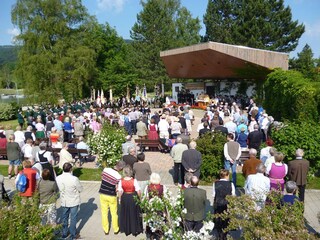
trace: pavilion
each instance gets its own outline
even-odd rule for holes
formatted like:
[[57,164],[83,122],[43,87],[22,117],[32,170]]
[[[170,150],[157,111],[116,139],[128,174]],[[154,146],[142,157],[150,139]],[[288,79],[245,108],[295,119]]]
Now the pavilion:
[[[218,81],[220,90],[222,82],[245,80],[250,80],[257,81],[265,80],[266,77],[273,69],[278,68],[288,70],[288,62],[289,56],[287,53],[283,53],[265,50],[227,44],[214,42],[207,42],[190,46],[168,50],[160,52],[160,56],[165,66],[167,73],[170,78],[185,79],[201,79],[196,82],[198,93],[201,89],[201,84],[204,86],[202,91],[213,92],[208,87],[216,86]],[[213,81],[208,81],[209,79]],[[205,82],[201,80],[206,80]]]

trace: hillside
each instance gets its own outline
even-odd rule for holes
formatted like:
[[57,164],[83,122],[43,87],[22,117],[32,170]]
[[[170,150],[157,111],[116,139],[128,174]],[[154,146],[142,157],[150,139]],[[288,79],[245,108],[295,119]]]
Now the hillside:
[[15,63],[17,60],[18,51],[19,47],[18,46],[10,45],[3,45],[5,46],[0,46],[0,66],[1,66],[7,63]]

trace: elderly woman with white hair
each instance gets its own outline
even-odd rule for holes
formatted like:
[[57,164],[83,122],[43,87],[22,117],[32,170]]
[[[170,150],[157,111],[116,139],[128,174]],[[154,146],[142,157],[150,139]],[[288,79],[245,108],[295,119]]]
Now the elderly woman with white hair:
[[[157,197],[162,198],[167,191],[166,187],[159,182],[161,182],[161,178],[159,174],[157,173],[152,173],[150,177],[150,184],[145,188],[144,195],[146,198],[150,199],[154,197]],[[151,231],[151,228],[150,228],[147,223],[146,229],[146,233],[147,239],[161,239],[163,234],[162,232],[157,230],[155,231]],[[157,214],[161,215],[163,214],[160,210],[160,212],[154,213]]]
[[34,141],[36,140],[36,137],[32,130],[33,130],[33,127],[29,125],[26,129],[25,134],[24,132],[25,140],[29,139],[33,139],[31,140]]

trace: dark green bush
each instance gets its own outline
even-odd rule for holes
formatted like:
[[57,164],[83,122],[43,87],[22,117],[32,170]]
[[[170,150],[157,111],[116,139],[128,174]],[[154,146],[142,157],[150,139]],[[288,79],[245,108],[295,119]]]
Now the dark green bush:
[[310,161],[311,167],[320,167],[320,126],[311,122],[307,121],[301,122],[291,122],[287,121],[284,123],[284,127],[279,130],[272,129],[272,139],[274,140],[276,149],[281,152],[285,154],[287,161],[291,160],[295,158],[295,152],[297,148],[302,148],[305,153],[304,158]]
[[30,239],[35,240],[47,240],[54,239],[54,234],[55,228],[51,226],[41,224],[41,219],[39,207],[37,199],[28,199],[22,198],[17,195],[15,195],[12,202],[10,206],[2,205],[0,209],[0,233],[1,239],[13,239],[26,240]]
[[4,121],[14,119],[16,116],[17,106],[13,106],[12,104],[6,103],[0,103],[0,121]]
[[226,137],[220,133],[209,133],[204,136],[196,141],[197,143],[197,150],[201,152],[202,156],[201,175],[200,177],[202,181],[211,182],[217,178],[219,172],[223,167],[224,158],[223,151],[224,145],[226,142]]
[[318,120],[318,112],[316,98],[316,90],[312,83],[307,79],[303,77],[302,73],[295,71],[291,71],[277,70],[268,75],[267,81],[264,84],[264,89],[265,95],[264,106],[267,110],[275,119],[283,121],[284,119],[291,120],[299,120],[303,121],[307,119],[314,121]]

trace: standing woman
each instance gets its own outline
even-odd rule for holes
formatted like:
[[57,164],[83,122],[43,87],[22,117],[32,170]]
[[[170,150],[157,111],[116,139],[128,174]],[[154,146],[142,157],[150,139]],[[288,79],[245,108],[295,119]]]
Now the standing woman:
[[37,124],[35,125],[36,131],[37,129],[36,134],[36,138],[39,139],[44,139],[45,137],[45,127],[43,123],[42,122],[41,118],[38,118],[37,120]]
[[152,173],[151,170],[149,163],[145,162],[144,163],[145,158],[145,154],[143,153],[141,153],[137,155],[137,160],[139,161],[133,164],[133,171],[135,179],[137,180],[140,187],[142,193],[149,182],[151,173]]
[[[230,195],[235,196],[235,188],[233,183],[229,181],[229,171],[225,169],[221,169],[219,175],[220,179],[213,184],[213,188],[214,210],[214,214],[218,214],[222,213],[227,210],[227,207],[228,203],[226,199],[226,196]],[[227,239],[227,233],[224,232],[224,230],[228,225],[229,220],[224,220],[220,218],[216,218],[215,221],[215,229],[217,229],[218,235],[218,239],[225,240]]]
[[159,138],[157,124],[155,124],[155,119],[153,118],[151,118],[150,123],[148,126],[148,139],[153,140],[158,140]]
[[72,134],[73,128],[70,122],[70,121],[69,117],[66,117],[63,124],[64,126],[64,142],[69,142],[70,139],[72,139]]
[[[7,157],[9,161],[8,172],[8,177],[10,180],[13,176],[17,176],[18,174],[18,166],[21,164],[20,159],[20,147],[18,143],[16,142],[15,141],[15,137],[12,133],[12,135],[10,135],[8,140],[9,140],[7,144]],[[12,175],[13,165],[14,167],[14,175]]]
[[274,189],[284,191],[284,185],[285,181],[284,179],[288,172],[288,167],[284,162],[283,164],[284,154],[279,152],[274,155],[275,163],[270,164],[268,165],[266,170],[266,174],[269,175],[270,183],[270,189]]
[[124,177],[120,180],[118,188],[120,199],[120,232],[125,233],[127,236],[131,234],[134,236],[136,236],[143,232],[142,215],[140,207],[136,202],[135,199],[136,196],[141,196],[141,192],[137,180],[132,177],[133,173],[132,169],[128,164],[123,170]]

